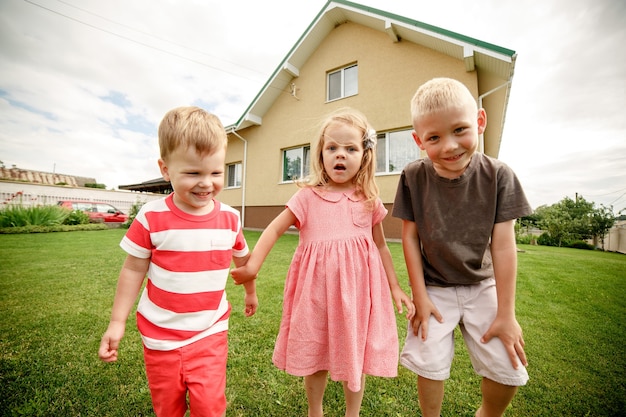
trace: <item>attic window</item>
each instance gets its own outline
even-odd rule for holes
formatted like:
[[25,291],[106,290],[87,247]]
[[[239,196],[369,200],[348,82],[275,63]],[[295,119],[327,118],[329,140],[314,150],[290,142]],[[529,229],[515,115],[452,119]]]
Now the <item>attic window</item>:
[[358,65],[354,64],[332,72],[328,73],[327,78],[327,101],[331,101],[355,95],[358,93]]

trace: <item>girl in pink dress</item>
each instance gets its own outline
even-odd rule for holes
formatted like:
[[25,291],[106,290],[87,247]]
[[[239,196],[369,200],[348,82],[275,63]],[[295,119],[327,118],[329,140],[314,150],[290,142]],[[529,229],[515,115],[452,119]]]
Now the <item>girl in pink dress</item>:
[[316,153],[311,162],[312,174],[299,184],[303,187],[288,201],[284,211],[274,219],[261,235],[247,264],[231,271],[237,285],[254,279],[275,242],[293,224],[299,231],[299,243],[289,269],[284,290],[283,313],[272,362],[290,375],[303,376],[308,403],[308,417],[323,417],[322,403],[328,375],[335,381],[343,381],[347,416],[358,416],[364,392],[364,374],[385,377],[397,377],[398,355],[398,337],[392,298],[400,314],[405,304],[409,320],[414,314],[415,308],[410,298],[400,288],[382,226],[382,222],[387,212],[378,196],[378,189],[374,179],[376,159],[376,134],[362,114],[352,109],[344,109],[329,116],[323,125],[317,141]]

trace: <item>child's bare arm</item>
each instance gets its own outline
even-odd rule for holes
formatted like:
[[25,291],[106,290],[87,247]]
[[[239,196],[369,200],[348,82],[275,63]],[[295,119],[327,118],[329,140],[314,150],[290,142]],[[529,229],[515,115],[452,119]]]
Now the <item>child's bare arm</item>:
[[373,226],[372,232],[373,234],[373,239],[378,248],[385,271],[394,302],[399,313],[403,313],[402,305],[404,304],[407,309],[406,318],[410,320],[415,314],[415,306],[409,296],[401,289],[395,270],[391,254],[385,238],[382,223]]
[[287,208],[276,217],[264,231],[256,244],[252,253],[246,264],[231,271],[231,274],[236,284],[241,284],[255,279],[264,261],[276,242],[285,232],[288,228],[296,222],[296,216]]
[[119,278],[110,321],[109,325],[102,338],[98,354],[100,359],[105,362],[113,362],[117,360],[119,344],[124,334],[126,321],[135,302],[148,269],[150,260],[149,258],[144,259],[128,255],[121,270]]
[[506,349],[513,367],[518,369],[520,360],[523,365],[528,365],[524,349],[524,341],[522,335],[522,330],[516,319],[515,308],[516,277],[517,269],[517,252],[514,229],[514,220],[495,224],[492,233],[491,250],[495,276],[498,307],[495,320],[483,336],[482,340],[485,344],[493,337],[499,337]]
[[[243,283],[245,290],[245,296],[244,300],[245,306],[244,313],[246,317],[250,317],[256,313],[258,306],[258,298],[256,292],[256,283],[254,279]],[[249,259],[250,255],[249,254],[243,257],[233,257],[233,261],[236,267],[239,268],[245,265]]]
[[402,233],[402,239],[403,251],[409,277],[413,299],[416,309],[416,313],[412,320],[413,333],[417,335],[420,327],[422,331],[421,338],[426,341],[428,334],[428,321],[432,314],[439,322],[443,322],[443,317],[430,299],[426,290],[421,253],[421,248],[417,226],[415,222],[403,220]]

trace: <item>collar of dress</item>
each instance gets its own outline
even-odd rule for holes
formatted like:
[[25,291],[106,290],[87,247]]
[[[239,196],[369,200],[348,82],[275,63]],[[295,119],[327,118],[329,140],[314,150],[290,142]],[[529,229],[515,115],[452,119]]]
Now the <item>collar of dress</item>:
[[345,196],[352,201],[357,202],[363,200],[363,196],[354,189],[347,191],[328,191],[320,187],[311,187],[314,193],[315,193],[321,198],[327,201],[332,202],[338,202]]

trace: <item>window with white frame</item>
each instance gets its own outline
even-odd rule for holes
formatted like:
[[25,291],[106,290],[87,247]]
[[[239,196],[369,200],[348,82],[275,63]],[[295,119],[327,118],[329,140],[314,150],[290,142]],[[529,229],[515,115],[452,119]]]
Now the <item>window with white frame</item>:
[[310,145],[300,147],[287,149],[283,150],[283,168],[282,181],[285,182],[294,180],[306,177],[310,171]]
[[405,130],[382,133],[378,133],[378,142],[376,150],[376,160],[377,164],[376,169],[377,173],[400,173],[408,163],[420,158],[420,151],[413,139],[411,129]]
[[227,168],[227,182],[226,187],[229,188],[241,187],[242,183],[242,163],[238,162],[239,163],[228,164],[226,168]]
[[327,101],[331,101],[355,95],[358,93],[358,65],[354,64],[332,72],[328,73],[327,78]]

